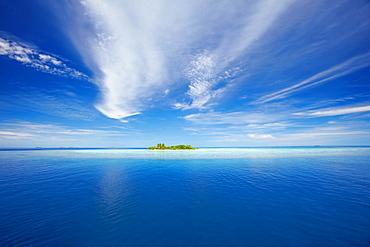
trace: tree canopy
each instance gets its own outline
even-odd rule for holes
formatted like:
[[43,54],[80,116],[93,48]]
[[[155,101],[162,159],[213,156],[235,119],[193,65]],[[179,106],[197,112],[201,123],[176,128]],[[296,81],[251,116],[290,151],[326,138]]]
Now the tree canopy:
[[184,145],[168,146],[168,147],[163,143],[159,143],[154,147],[150,147],[147,149],[152,150],[195,150],[198,148],[195,148],[190,145]]

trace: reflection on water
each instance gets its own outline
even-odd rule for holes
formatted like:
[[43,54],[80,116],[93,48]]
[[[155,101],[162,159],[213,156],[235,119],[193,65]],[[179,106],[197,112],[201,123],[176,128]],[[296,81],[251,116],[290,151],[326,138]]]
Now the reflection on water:
[[128,183],[128,179],[120,166],[116,165],[104,166],[104,173],[100,182],[100,194],[99,203],[102,209],[102,213],[101,217],[106,220],[113,222],[117,220],[120,216],[121,210],[123,204],[127,203],[128,199],[128,189],[130,186],[126,183]]

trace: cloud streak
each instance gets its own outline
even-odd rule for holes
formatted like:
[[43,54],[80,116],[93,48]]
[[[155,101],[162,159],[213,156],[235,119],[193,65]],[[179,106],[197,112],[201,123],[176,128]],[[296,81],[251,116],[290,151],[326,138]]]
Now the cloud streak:
[[99,116],[99,113],[91,106],[86,104],[81,100],[69,94],[74,94],[68,91],[57,92],[50,90],[43,90],[31,87],[25,87],[22,91],[15,93],[0,93],[0,107],[3,112],[8,111],[22,111],[25,109],[29,112],[37,112],[53,116],[61,117],[69,119],[78,119],[88,121],[96,120]]
[[[74,145],[80,145],[91,146],[95,144],[98,139],[102,142],[113,143],[117,140],[122,143],[122,138],[128,134],[128,131],[119,129],[114,127],[109,130],[104,130],[96,128],[88,129],[76,128],[65,126],[58,124],[48,123],[22,122],[10,122],[8,123],[0,123],[0,145],[11,146],[14,144],[19,145],[17,144],[23,141],[27,141],[25,146],[36,145],[41,145],[56,146],[65,145],[69,146]],[[107,137],[111,140],[107,142]]]
[[89,77],[81,72],[67,66],[64,62],[57,58],[51,55],[45,54],[30,46],[16,41],[5,38],[0,38],[0,55],[5,56],[9,58],[19,62],[24,65],[35,69],[42,72],[52,74],[63,77],[66,77],[84,80],[89,80]]
[[6,138],[21,138],[35,136],[32,134],[22,133],[7,131],[0,131],[0,136],[2,136]]
[[337,108],[331,108],[323,109],[312,111],[307,112],[303,113],[295,113],[292,115],[304,116],[317,117],[336,116],[349,114],[358,113],[369,112],[370,110],[370,106],[360,106],[362,107],[357,107]]
[[283,99],[296,92],[314,86],[346,75],[354,72],[363,68],[370,66],[370,53],[364,53],[366,54],[359,55],[351,58],[342,63],[338,64],[307,79],[294,85],[264,96],[253,103],[256,104],[261,104],[269,102],[274,100]]
[[256,124],[258,123],[271,124],[264,127],[275,127],[274,122],[281,119],[283,117],[281,113],[268,114],[262,113],[237,112],[226,113],[216,112],[210,112],[208,113],[202,113],[192,114],[182,117],[187,121],[199,125],[213,125],[224,124],[237,125],[252,124],[251,128],[252,127],[257,127],[258,125],[261,129],[263,126]]

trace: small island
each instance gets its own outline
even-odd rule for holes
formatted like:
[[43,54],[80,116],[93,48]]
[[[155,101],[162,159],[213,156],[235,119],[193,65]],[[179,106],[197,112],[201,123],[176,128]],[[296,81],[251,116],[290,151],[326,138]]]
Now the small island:
[[195,150],[198,148],[195,148],[190,145],[183,145],[171,146],[167,147],[164,143],[162,144],[158,143],[160,144],[158,144],[154,147],[149,147],[148,150]]

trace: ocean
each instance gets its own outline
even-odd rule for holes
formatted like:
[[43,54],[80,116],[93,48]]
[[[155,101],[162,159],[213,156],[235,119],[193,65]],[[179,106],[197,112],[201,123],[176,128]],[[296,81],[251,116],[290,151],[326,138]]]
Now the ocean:
[[193,151],[150,151],[139,149],[66,149],[0,150],[0,246],[198,246],[301,246],[331,246],[370,246],[370,147],[292,147],[288,148],[206,148]]

